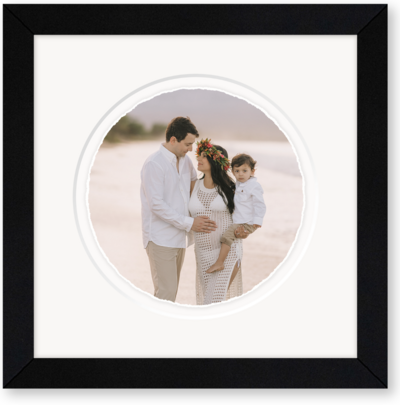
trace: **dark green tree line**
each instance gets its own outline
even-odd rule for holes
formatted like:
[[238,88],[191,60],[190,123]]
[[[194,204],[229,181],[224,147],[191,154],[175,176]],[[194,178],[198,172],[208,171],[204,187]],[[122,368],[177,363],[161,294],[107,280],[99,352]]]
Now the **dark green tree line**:
[[108,142],[116,142],[134,140],[150,139],[154,139],[165,133],[167,125],[160,123],[154,123],[148,132],[145,127],[142,123],[135,119],[125,115],[112,127],[106,136],[104,140]]

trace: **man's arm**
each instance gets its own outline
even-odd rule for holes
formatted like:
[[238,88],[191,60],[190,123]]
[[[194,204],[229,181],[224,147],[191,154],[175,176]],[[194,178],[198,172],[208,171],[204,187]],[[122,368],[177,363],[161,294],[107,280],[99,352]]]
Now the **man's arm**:
[[197,180],[197,172],[193,164],[193,163],[189,157],[186,158],[189,159],[190,172],[190,176],[192,183]]
[[191,195],[195,184],[197,180],[197,172],[190,158],[188,156],[187,158],[189,159],[190,175],[191,180],[190,195]]
[[193,180],[195,181],[191,181],[190,191],[190,195],[191,195],[197,180]]
[[189,231],[191,230],[194,220],[193,218],[182,215],[177,212],[166,203],[163,198],[164,192],[164,173],[161,167],[156,163],[152,161],[148,161],[142,170],[142,183],[147,201],[152,212],[164,221],[174,226],[179,229]]

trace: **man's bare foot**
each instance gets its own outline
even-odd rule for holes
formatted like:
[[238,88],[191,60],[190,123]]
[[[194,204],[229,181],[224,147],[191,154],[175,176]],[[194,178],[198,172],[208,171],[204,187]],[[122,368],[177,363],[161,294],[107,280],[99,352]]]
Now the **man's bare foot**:
[[206,272],[209,273],[211,273],[215,271],[219,271],[224,269],[224,263],[220,264],[217,262],[209,268]]

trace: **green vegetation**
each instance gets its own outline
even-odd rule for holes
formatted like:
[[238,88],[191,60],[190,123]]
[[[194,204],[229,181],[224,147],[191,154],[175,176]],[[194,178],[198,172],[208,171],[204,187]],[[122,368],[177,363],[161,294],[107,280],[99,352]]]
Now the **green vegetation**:
[[127,115],[125,115],[113,126],[104,139],[105,141],[115,143],[115,142],[128,141],[140,140],[149,139],[157,139],[161,137],[165,132],[167,125],[161,123],[157,123],[153,124],[151,130],[147,131],[143,124],[138,121],[138,120],[131,118]]

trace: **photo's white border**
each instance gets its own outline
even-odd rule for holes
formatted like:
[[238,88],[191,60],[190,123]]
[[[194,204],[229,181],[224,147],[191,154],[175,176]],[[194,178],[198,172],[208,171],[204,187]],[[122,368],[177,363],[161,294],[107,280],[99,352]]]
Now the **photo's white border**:
[[[274,103],[255,89],[236,81],[218,76],[199,74],[188,74],[164,78],[147,84],[131,92],[109,109],[96,125],[85,143],[77,165],[74,180],[74,215],[79,234],[86,251],[94,265],[103,277],[119,292],[139,305],[156,313],[183,319],[210,319],[232,314],[252,306],[272,293],[289,277],[299,263],[309,244],[316,222],[318,207],[318,189],[316,176],[310,154],[299,132],[288,116]],[[163,93],[176,91],[181,89],[203,89],[221,91],[227,94],[244,100],[259,109],[271,119],[287,137],[296,155],[303,181],[303,205],[302,220],[295,239],[286,257],[273,273],[249,292],[225,302],[203,306],[186,305],[160,300],[136,287],[121,275],[108,259],[99,245],[90,220],[88,200],[90,172],[98,150],[111,127],[136,106]]]

